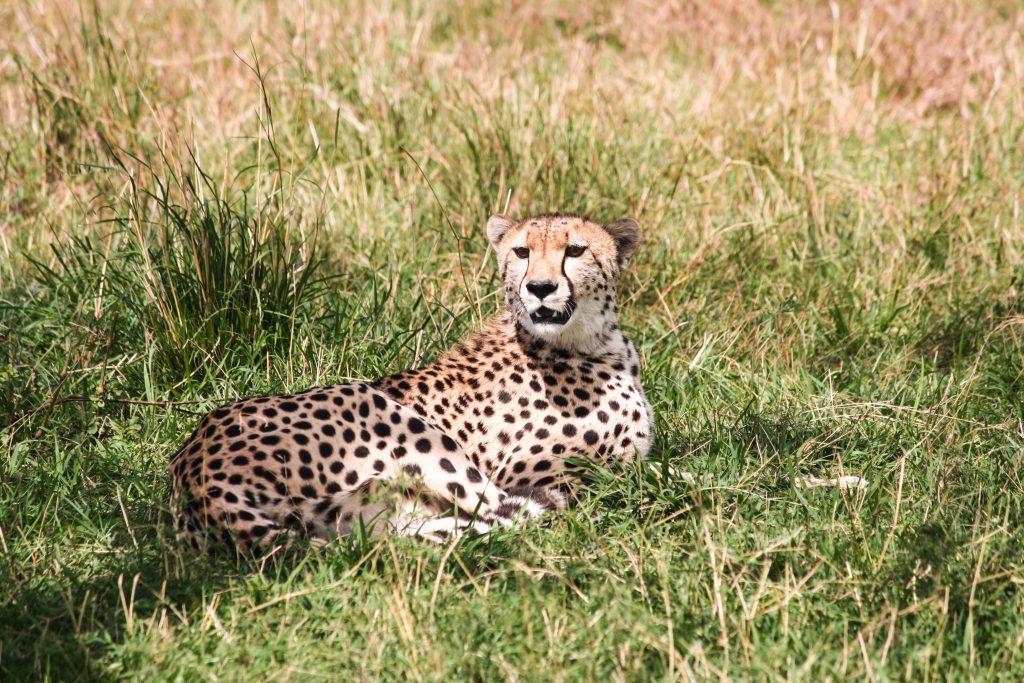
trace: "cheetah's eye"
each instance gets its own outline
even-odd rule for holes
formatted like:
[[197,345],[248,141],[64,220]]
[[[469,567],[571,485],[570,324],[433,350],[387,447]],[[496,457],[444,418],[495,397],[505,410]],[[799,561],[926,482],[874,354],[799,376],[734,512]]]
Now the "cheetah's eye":
[[530,250],[526,247],[517,247],[512,250],[518,258],[523,259],[528,258]]
[[568,257],[573,257],[573,258],[581,256],[586,250],[586,246],[578,245],[568,245],[565,250],[565,255]]

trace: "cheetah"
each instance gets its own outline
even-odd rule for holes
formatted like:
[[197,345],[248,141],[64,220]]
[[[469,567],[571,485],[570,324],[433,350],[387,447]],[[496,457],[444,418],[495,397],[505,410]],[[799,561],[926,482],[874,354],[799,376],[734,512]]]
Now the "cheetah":
[[198,549],[211,540],[241,551],[262,552],[305,535],[319,542],[363,528],[373,533],[388,531],[439,542],[468,532],[485,533],[496,525],[517,525],[548,510],[564,508],[583,459],[611,464],[646,455],[652,443],[653,414],[640,382],[640,359],[634,346],[619,328],[615,286],[641,240],[641,228],[632,218],[604,224],[571,214],[544,214],[521,221],[495,214],[486,223],[486,236],[494,249],[507,303],[503,312],[472,337],[441,356],[434,364],[369,381],[314,388],[295,394],[251,398],[216,409],[204,417],[184,446],[171,458],[172,506],[178,531]]

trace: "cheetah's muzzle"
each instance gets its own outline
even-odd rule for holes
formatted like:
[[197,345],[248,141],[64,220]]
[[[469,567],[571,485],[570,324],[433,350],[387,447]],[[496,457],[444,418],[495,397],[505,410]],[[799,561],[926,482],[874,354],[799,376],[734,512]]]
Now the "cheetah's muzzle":
[[576,308],[576,303],[574,299],[569,299],[564,309],[560,311],[543,306],[539,308],[530,315],[531,321],[535,324],[544,324],[565,325],[571,318]]

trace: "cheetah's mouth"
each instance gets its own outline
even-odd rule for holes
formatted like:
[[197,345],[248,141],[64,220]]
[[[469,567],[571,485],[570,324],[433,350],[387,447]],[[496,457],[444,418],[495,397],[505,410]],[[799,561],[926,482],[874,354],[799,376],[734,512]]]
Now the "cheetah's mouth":
[[576,305],[574,300],[569,300],[563,310],[556,310],[543,306],[540,307],[530,314],[531,321],[535,324],[544,324],[563,325],[567,323],[571,317],[575,309]]

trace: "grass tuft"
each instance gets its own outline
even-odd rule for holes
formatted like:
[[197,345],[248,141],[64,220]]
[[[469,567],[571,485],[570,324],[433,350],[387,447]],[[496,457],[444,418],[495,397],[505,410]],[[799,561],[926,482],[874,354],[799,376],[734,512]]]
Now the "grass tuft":
[[157,352],[164,357],[162,365],[187,376],[216,362],[217,356],[240,346],[250,346],[258,356],[270,350],[290,350],[294,344],[294,331],[314,314],[314,303],[325,294],[327,282],[321,272],[322,260],[316,247],[322,225],[319,219],[305,225],[301,235],[278,194],[254,203],[248,192],[222,191],[197,163],[181,175],[148,176],[150,189],[132,180],[130,192],[111,210],[113,238],[124,243],[116,267],[107,269],[108,293],[114,307],[120,306],[143,322]]

